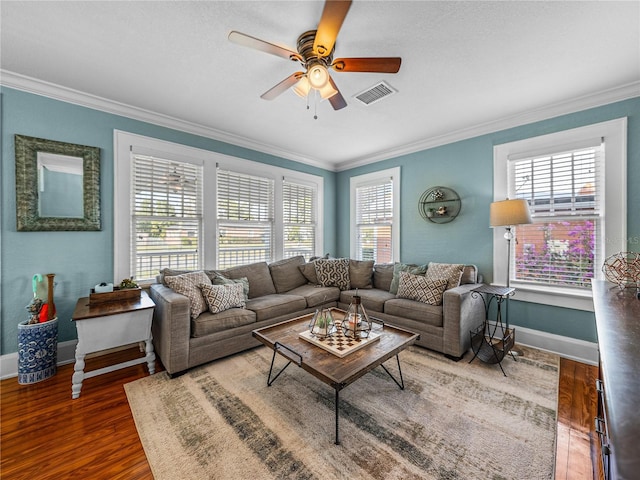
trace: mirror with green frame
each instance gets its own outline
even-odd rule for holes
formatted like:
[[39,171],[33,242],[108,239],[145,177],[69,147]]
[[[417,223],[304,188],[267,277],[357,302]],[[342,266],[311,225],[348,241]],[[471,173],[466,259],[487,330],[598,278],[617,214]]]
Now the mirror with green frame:
[[15,135],[16,193],[17,231],[95,231],[101,229],[100,206],[100,148],[55,141],[20,135]]

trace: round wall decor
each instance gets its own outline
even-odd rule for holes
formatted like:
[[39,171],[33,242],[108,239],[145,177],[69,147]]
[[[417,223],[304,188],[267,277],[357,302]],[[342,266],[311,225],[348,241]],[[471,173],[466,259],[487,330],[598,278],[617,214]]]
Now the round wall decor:
[[461,200],[457,193],[453,190],[447,187],[440,186],[436,186],[428,189],[421,195],[418,205],[419,212],[424,219],[434,223],[448,223],[455,219],[459,214],[461,207]]

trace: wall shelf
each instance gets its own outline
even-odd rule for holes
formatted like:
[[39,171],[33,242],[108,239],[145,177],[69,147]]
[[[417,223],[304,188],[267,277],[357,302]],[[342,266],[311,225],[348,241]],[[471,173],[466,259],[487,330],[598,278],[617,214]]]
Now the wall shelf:
[[418,205],[418,209],[423,219],[427,220],[434,223],[447,223],[453,221],[459,214],[461,207],[461,200],[457,193],[453,190],[447,187],[439,186],[428,188],[421,196]]

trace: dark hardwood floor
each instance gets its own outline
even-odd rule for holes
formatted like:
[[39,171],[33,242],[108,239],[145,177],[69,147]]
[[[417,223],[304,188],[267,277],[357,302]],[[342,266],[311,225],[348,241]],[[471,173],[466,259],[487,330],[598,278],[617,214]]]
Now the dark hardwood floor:
[[[74,365],[64,365],[53,378],[31,385],[19,385],[16,378],[0,381],[1,416],[0,455],[0,478],[7,480],[21,479],[38,480],[73,478],[99,480],[125,479],[130,480],[153,478],[138,436],[123,388],[124,384],[147,375],[146,365],[138,365],[85,380],[80,398],[71,400],[71,378]],[[598,368],[562,358],[559,384],[556,480],[591,480],[595,478],[592,456],[592,427],[596,409],[596,396],[594,384]],[[140,356],[136,347],[122,351],[87,359],[87,371]],[[163,367],[157,362],[157,372]]]

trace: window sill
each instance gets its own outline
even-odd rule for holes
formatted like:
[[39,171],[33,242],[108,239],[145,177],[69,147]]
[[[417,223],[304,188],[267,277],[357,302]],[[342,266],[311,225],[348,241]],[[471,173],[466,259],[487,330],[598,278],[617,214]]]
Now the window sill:
[[578,291],[561,287],[537,286],[515,282],[511,282],[510,286],[516,289],[513,299],[519,301],[549,305],[553,306],[593,312],[594,310],[591,291]]

